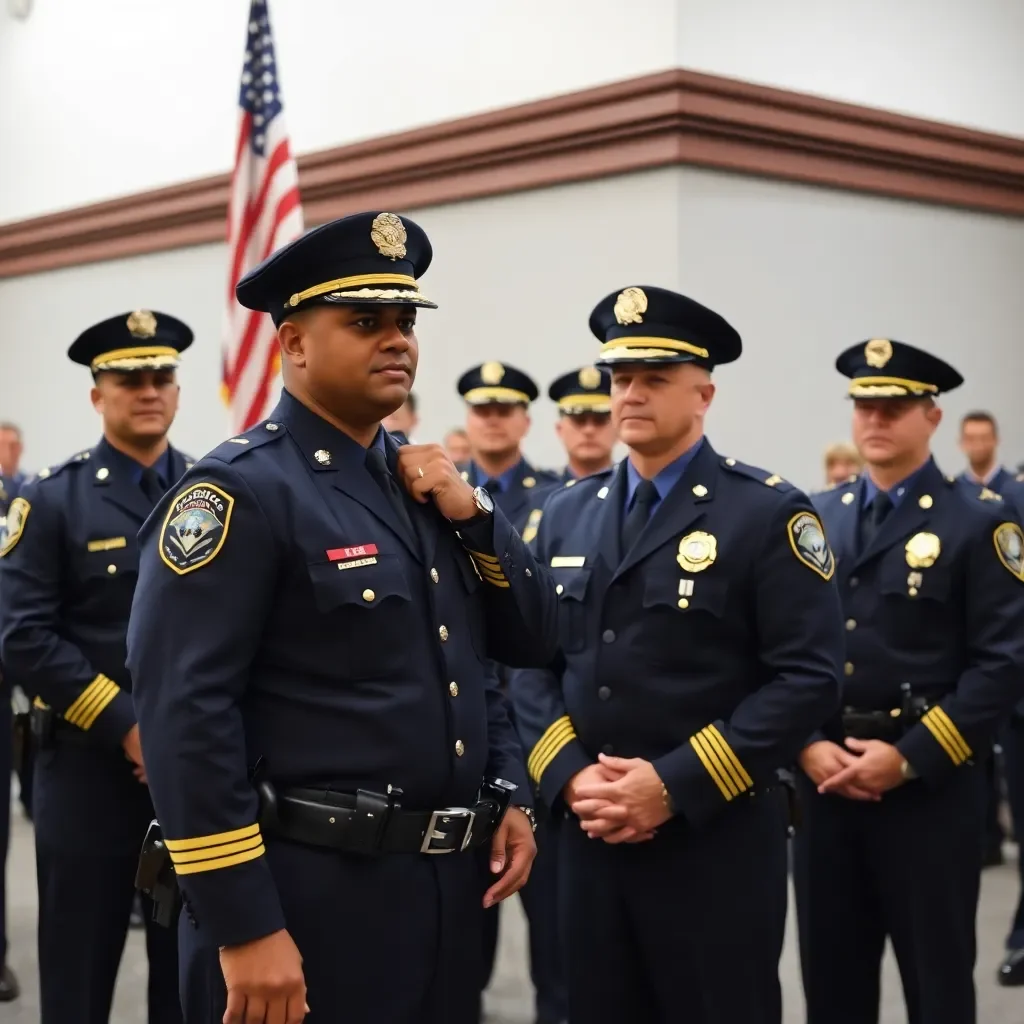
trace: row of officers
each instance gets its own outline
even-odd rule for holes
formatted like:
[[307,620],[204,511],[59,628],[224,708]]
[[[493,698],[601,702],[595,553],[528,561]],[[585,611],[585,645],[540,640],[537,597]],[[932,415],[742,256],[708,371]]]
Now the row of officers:
[[521,888],[529,916],[538,1021],[781,1024],[780,962],[787,906],[787,843],[797,806],[793,869],[809,1024],[872,1024],[878,1019],[880,959],[888,937],[899,961],[910,1024],[971,1024],[986,749],[1024,690],[1024,538],[1013,503],[942,475],[929,451],[943,414],[935,399],[963,381],[945,361],[894,339],[863,340],[838,356],[866,473],[812,499],[777,475],[716,452],[705,433],[717,366],[740,358],[741,336],[723,317],[682,294],[634,284],[604,297],[589,316],[599,358],[556,386],[564,431],[609,431],[629,448],[623,462],[556,479],[524,464],[506,428],[538,395],[525,373],[488,361],[462,377],[460,392],[488,429],[469,466],[456,467],[439,447],[394,437],[380,423],[407,399],[419,359],[415,326],[432,249],[422,227],[377,210],[322,225],[274,254],[236,285],[239,302],[274,319],[285,387],[272,416],[193,463],[166,441],[179,399],[174,369],[193,335],[178,319],[144,310],[85,330],[68,354],[91,371],[102,440],[28,483],[9,507],[0,552],[0,655],[7,678],[31,695],[38,747],[35,796],[42,1024],[106,1022],[136,883],[149,911],[150,1022],[477,1024],[498,903]]

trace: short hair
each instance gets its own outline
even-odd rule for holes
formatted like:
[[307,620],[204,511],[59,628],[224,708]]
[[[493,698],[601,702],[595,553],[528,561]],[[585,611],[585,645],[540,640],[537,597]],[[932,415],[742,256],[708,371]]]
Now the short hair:
[[994,434],[998,434],[998,427],[995,417],[989,412],[982,410],[974,410],[965,414],[961,419],[960,425],[961,431],[966,424],[971,422],[988,423],[992,428]]
[[19,426],[12,422],[8,421],[0,421],[0,431],[9,431],[15,433],[20,441],[22,438],[22,432]]
[[842,460],[851,462],[859,467],[863,465],[863,460],[854,445],[848,442],[836,442],[826,447],[824,455],[824,461],[826,469],[830,467],[836,462]]
[[417,412],[417,398],[414,392],[410,391],[406,399],[405,403],[408,407],[410,412],[415,416]]

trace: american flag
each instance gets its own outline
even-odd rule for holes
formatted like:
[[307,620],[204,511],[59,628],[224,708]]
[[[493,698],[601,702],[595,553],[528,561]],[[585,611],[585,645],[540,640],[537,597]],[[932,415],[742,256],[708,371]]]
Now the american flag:
[[296,167],[285,126],[277,66],[266,0],[251,0],[239,99],[239,125],[228,210],[229,276],[222,359],[222,396],[230,411],[232,432],[248,429],[266,415],[280,368],[275,329],[268,315],[244,309],[235,298],[234,287],[241,277],[275,250],[299,236],[304,230]]

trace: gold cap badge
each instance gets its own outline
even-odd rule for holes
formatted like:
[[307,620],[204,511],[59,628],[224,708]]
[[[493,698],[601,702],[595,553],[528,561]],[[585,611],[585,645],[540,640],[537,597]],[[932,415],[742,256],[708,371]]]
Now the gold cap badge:
[[883,368],[893,356],[893,350],[891,342],[885,339],[874,339],[867,342],[864,352],[865,359],[868,365],[873,368]]
[[406,249],[407,233],[403,223],[397,215],[385,212],[378,215],[373,221],[371,227],[371,239],[382,255],[393,260],[406,257]]
[[500,362],[487,362],[482,365],[480,371],[480,376],[483,383],[490,386],[499,385],[505,374],[505,369]]
[[156,333],[157,325],[156,318],[153,313],[147,310],[139,310],[130,314],[127,320],[126,325],[132,336],[138,339],[152,338]]
[[584,388],[590,390],[596,389],[600,386],[602,377],[600,370],[593,366],[588,366],[583,368],[579,371],[578,378],[579,385]]
[[637,287],[629,287],[620,293],[614,306],[614,314],[617,322],[621,325],[638,324],[643,322],[642,314],[646,312],[648,305],[648,300],[643,290]]

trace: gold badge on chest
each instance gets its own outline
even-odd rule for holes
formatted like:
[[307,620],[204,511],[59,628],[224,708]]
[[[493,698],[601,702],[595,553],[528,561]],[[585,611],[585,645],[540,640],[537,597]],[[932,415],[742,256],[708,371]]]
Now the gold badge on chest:
[[714,536],[705,532],[697,531],[686,535],[680,540],[677,558],[678,564],[684,571],[694,573],[702,571],[709,567],[715,560],[717,556],[717,542]]
[[905,549],[907,565],[913,569],[927,568],[933,565],[940,555],[941,545],[938,537],[934,534],[927,532],[916,533],[907,543]]

